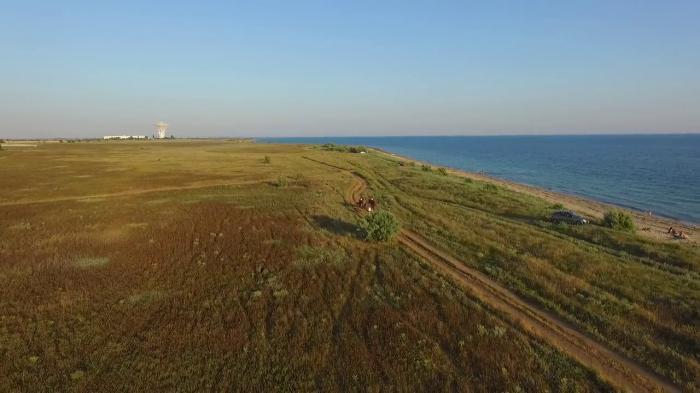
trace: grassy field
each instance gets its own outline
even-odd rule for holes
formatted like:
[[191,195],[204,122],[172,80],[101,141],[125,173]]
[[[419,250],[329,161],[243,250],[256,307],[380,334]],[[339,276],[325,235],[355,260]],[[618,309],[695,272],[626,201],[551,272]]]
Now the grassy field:
[[553,207],[542,200],[495,186],[406,165],[375,152],[364,154],[328,151],[315,147],[211,141],[172,141],[54,144],[0,152],[0,391],[228,391],[233,390],[320,391],[608,391],[612,388],[564,354],[530,336],[394,242],[374,244],[358,240],[355,214],[343,197],[357,176],[365,179],[381,207],[395,213],[405,228],[410,228],[527,299],[551,311],[691,391],[700,387],[700,251],[693,245],[659,243],[596,226],[577,227],[555,226],[543,220]]

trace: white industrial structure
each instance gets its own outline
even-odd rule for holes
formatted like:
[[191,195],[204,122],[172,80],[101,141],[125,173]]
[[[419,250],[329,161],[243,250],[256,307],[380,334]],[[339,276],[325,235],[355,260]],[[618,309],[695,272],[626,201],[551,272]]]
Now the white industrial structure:
[[139,139],[147,139],[147,137],[142,135],[111,135],[109,136],[104,136],[103,139],[106,140],[112,140],[116,139],[118,140]]
[[164,123],[163,121],[160,121],[154,125],[156,129],[156,133],[155,137],[159,139],[163,139],[166,137],[166,133],[168,128],[168,124]]

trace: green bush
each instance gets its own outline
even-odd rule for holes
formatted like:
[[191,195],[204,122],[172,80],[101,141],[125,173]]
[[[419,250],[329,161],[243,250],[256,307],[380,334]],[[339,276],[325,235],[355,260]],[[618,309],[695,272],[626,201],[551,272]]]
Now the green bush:
[[464,183],[467,184],[473,183],[473,180],[472,179],[467,177],[468,178],[464,178]]
[[333,151],[343,152],[356,153],[367,152],[367,148],[361,145],[357,146],[338,145],[330,143],[321,145],[322,150]]
[[277,187],[282,188],[287,187],[288,183],[287,178],[281,175],[278,177],[277,184],[276,182]]
[[613,229],[618,230],[630,232],[635,232],[635,226],[632,217],[628,214],[622,211],[618,210],[616,211],[607,211],[604,216],[603,221],[604,225]]
[[393,214],[387,211],[383,210],[369,214],[360,221],[359,226],[362,232],[362,236],[365,240],[374,241],[387,241],[394,237],[399,232],[399,222]]
[[552,209],[557,210],[562,210],[564,209],[564,205],[560,203],[556,203],[551,206]]
[[483,187],[484,189],[485,190],[491,192],[497,192],[499,189],[497,185],[490,183],[485,183]]
[[421,170],[426,172],[430,172],[432,171],[432,167],[428,165],[424,164],[421,165]]
[[444,176],[448,175],[447,169],[442,167],[438,168],[437,170],[439,174]]

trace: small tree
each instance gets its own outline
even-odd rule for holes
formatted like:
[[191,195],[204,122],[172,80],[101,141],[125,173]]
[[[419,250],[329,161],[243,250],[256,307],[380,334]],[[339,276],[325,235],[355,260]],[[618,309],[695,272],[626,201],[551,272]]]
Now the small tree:
[[635,225],[631,216],[623,211],[618,210],[616,211],[609,211],[605,213],[603,220],[604,225],[613,229],[618,230],[630,232],[635,232]]
[[387,241],[394,237],[399,232],[399,222],[393,214],[385,210],[381,210],[370,214],[366,216],[359,222],[359,226],[362,232],[362,236],[365,240],[374,241]]

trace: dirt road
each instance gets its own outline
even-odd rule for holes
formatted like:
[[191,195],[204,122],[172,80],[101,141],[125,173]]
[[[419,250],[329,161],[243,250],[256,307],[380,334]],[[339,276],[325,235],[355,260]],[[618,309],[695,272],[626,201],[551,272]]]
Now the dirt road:
[[[397,237],[398,242],[429,263],[488,306],[498,311],[530,334],[557,348],[582,364],[596,372],[600,377],[616,387],[631,392],[680,392],[680,389],[666,378],[657,374],[643,365],[615,351],[553,314],[520,298],[512,292],[482,273],[466,265],[457,258],[436,248],[420,235],[409,230],[402,229]],[[356,175],[345,195],[346,203],[356,207],[356,202],[367,186],[363,179]]]

